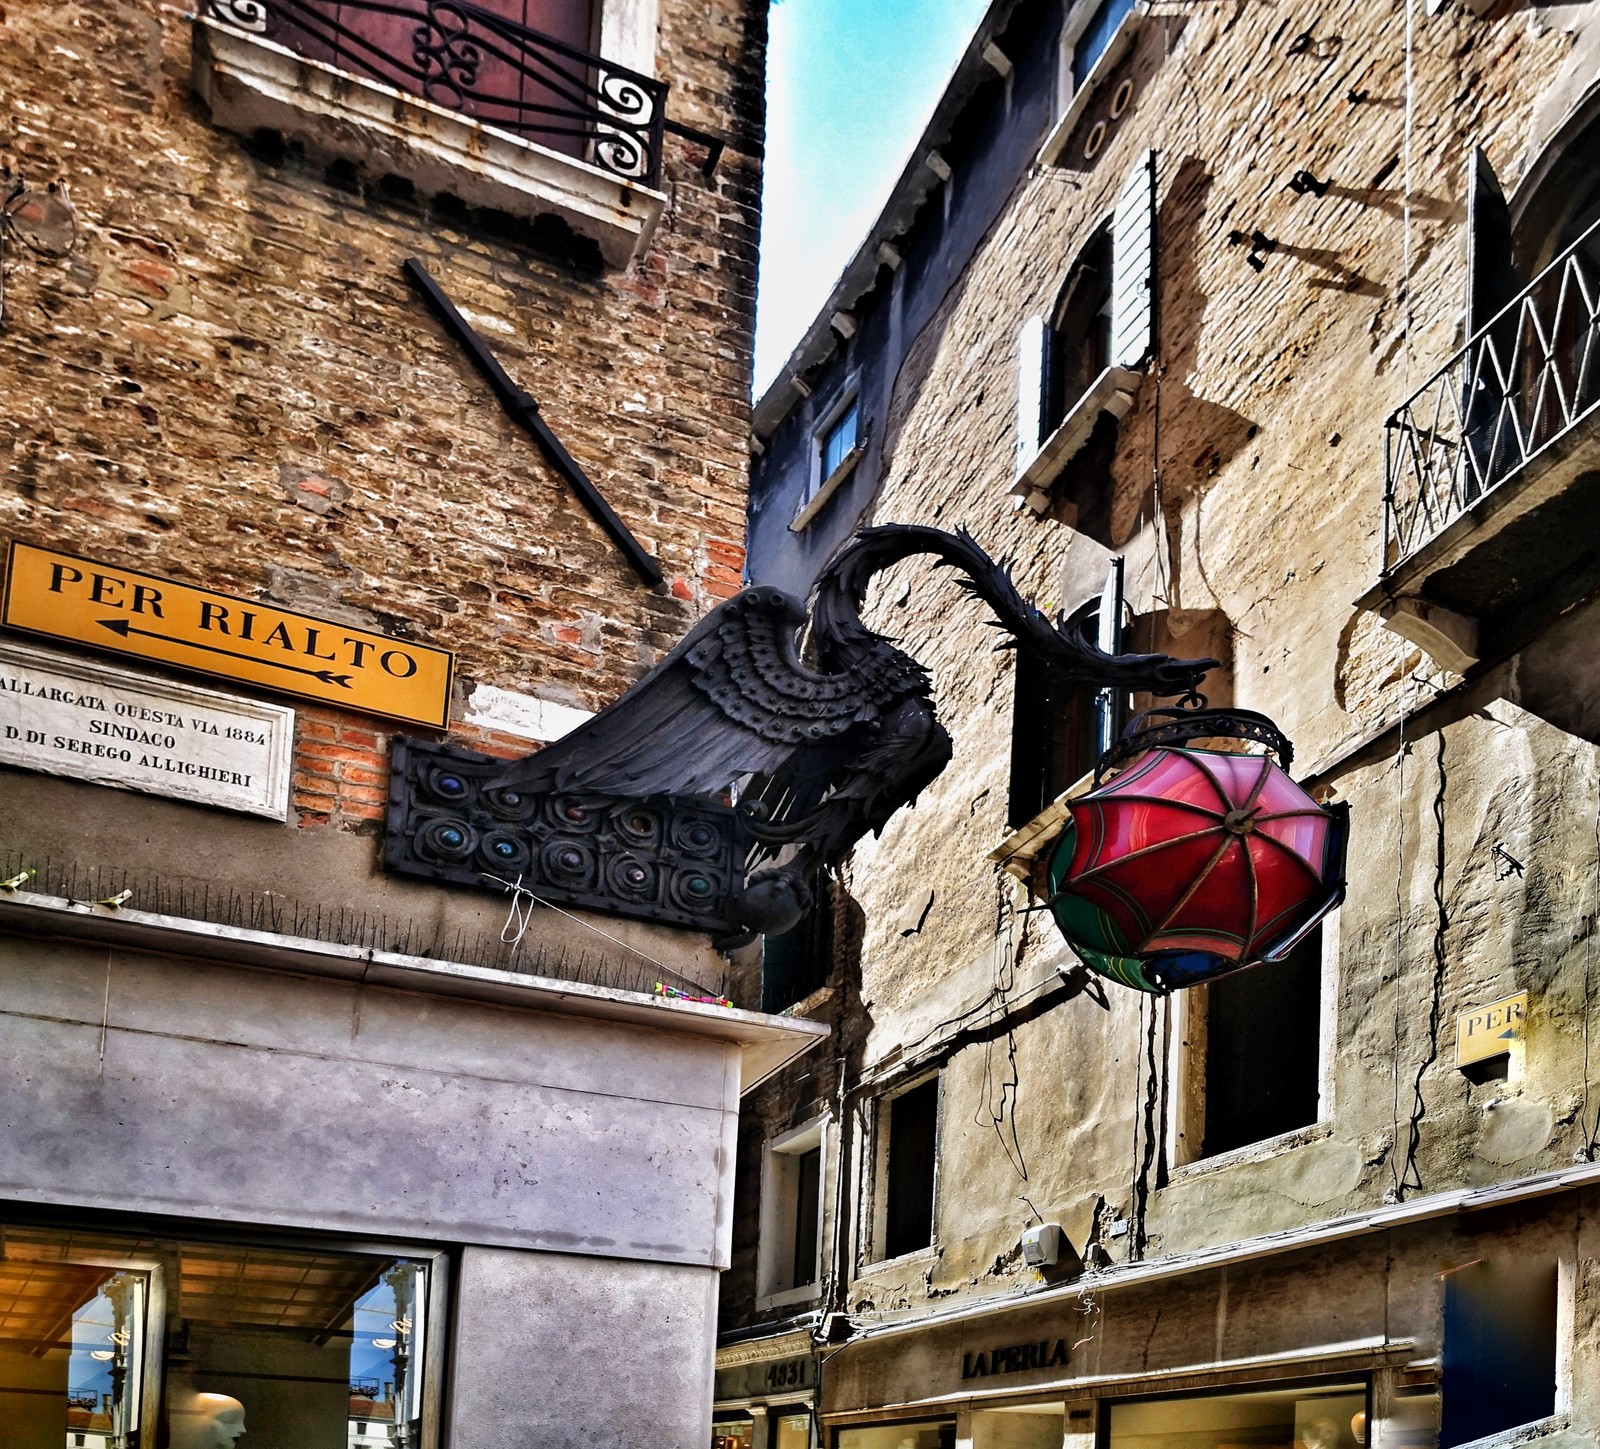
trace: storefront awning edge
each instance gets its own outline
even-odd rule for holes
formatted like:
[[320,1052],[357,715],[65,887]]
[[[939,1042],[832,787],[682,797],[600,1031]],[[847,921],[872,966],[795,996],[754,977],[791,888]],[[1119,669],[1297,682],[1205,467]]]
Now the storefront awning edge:
[[0,934],[75,940],[296,974],[352,980],[393,989],[434,994],[630,1024],[733,1043],[741,1047],[741,1092],[747,1092],[827,1035],[825,1024],[440,960],[89,903],[19,891],[0,892]]
[[1121,1265],[1085,1275],[1066,1284],[1046,1286],[1012,1296],[993,1295],[920,1316],[858,1326],[852,1337],[840,1348],[871,1339],[1073,1299],[1089,1294],[1099,1294],[1324,1245],[1454,1214],[1484,1210],[1600,1184],[1600,1163],[1534,1175],[1484,1187],[1459,1188],[1278,1232],[1148,1261]]
[[875,1421],[887,1413],[934,1412],[967,1405],[978,1407],[1015,1401],[1019,1404],[1054,1398],[1073,1399],[1092,1397],[1113,1389],[1119,1393],[1179,1391],[1192,1387],[1216,1387],[1219,1379],[1272,1375],[1275,1370],[1294,1377],[1358,1371],[1378,1356],[1409,1359],[1416,1351],[1415,1341],[1374,1337],[1283,1352],[1131,1373],[1062,1378],[1022,1386],[958,1391],[928,1398],[879,1405],[866,1409],[824,1414],[832,1426]]

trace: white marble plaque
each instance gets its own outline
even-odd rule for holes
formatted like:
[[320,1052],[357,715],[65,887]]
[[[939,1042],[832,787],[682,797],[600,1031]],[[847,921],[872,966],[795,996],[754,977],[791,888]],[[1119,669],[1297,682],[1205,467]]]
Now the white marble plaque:
[[0,643],[0,763],[279,819],[287,818],[294,710],[135,673],[93,661],[6,643]]

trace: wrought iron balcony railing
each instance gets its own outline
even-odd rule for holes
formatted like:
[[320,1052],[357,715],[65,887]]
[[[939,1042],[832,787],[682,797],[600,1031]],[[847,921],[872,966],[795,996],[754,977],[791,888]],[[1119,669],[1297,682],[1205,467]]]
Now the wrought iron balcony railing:
[[1479,502],[1566,440],[1600,405],[1600,226],[1597,222],[1555,258],[1535,280],[1475,334],[1445,366],[1398,409],[1386,424],[1383,573],[1388,574]]
[[667,85],[510,20],[468,0],[206,0],[210,17],[347,72],[366,76],[540,144],[587,161],[626,179],[654,187],[659,180]]

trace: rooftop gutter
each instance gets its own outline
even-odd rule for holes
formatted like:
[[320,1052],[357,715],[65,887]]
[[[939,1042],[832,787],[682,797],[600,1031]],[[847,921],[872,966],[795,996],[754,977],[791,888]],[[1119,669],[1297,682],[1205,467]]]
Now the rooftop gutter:
[[937,152],[979,85],[1010,70],[1010,62],[992,41],[1019,5],[1021,0],[993,0],[954,69],[885,204],[808,329],[753,410],[752,434],[765,442],[804,395],[794,381],[826,358],[839,341],[831,320],[840,313],[849,313],[873,288],[884,261],[881,250],[909,232],[925,200],[949,177],[949,169]]

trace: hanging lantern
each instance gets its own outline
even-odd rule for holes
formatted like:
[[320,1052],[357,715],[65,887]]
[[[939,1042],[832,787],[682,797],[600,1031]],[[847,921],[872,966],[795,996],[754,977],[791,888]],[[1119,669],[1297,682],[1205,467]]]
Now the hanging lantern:
[[[1057,843],[1048,868],[1051,911],[1068,943],[1092,970],[1135,989],[1160,992],[1197,984],[1251,964],[1282,959],[1343,896],[1348,807],[1320,805],[1286,774],[1293,747],[1270,720],[1250,712],[1175,709],[1137,717],[1097,768],[1097,779],[1120,764],[1120,773],[1067,805],[1071,817]],[[1197,748],[1192,740],[1254,740],[1279,756]]]

